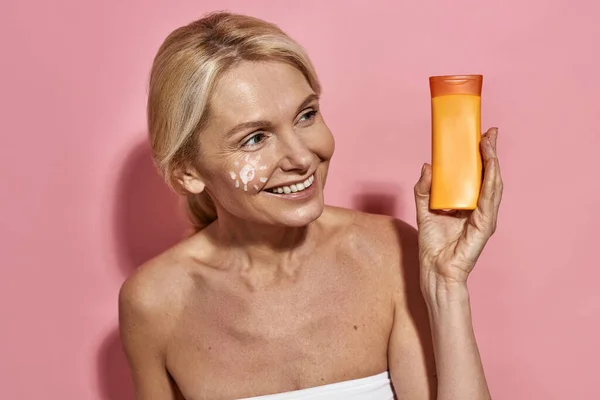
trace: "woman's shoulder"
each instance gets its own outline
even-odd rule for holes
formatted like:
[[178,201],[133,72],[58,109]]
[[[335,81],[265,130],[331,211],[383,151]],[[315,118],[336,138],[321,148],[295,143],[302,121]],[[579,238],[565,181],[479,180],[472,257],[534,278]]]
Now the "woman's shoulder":
[[187,239],[142,264],[124,281],[119,292],[119,307],[120,313],[131,314],[143,319],[160,321],[161,326],[166,328],[170,317],[179,306],[183,304],[187,292],[192,289],[192,281],[187,273],[185,252]]
[[353,259],[359,261],[366,273],[382,285],[391,288],[396,293],[403,295],[406,287],[419,288],[418,275],[419,271],[418,252],[418,233],[416,228],[403,220],[390,216],[369,213],[355,210],[336,207],[328,207],[324,217],[329,221],[329,225],[336,226],[335,230],[330,233],[330,237],[335,237],[334,246],[341,252]]
[[394,248],[399,251],[406,246],[412,246],[416,245],[417,233],[417,229],[405,221],[392,216],[376,214],[341,207],[327,206],[324,214],[324,218],[332,229],[338,232],[347,239],[351,239],[365,242],[374,247]]
[[325,217],[329,226],[333,226],[329,236],[334,237],[338,248],[353,253],[355,257],[364,259],[365,263],[387,269],[391,267],[389,272],[395,274],[404,267],[414,268],[418,261],[418,236],[416,228],[404,221],[392,216],[375,214],[344,208],[327,206]]

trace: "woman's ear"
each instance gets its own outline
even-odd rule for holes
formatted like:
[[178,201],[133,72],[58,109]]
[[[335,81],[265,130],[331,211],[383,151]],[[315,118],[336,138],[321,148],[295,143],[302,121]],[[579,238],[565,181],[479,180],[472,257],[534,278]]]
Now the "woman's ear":
[[198,194],[204,191],[205,187],[204,181],[195,169],[191,168],[182,169],[175,171],[174,176],[177,182],[179,187],[184,191],[188,193],[194,194]]

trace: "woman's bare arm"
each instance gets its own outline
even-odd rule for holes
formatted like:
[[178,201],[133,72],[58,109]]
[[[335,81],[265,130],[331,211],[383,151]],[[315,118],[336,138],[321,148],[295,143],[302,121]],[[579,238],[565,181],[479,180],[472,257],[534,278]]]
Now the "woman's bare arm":
[[440,400],[461,399],[486,400],[490,398],[479,352],[473,331],[469,299],[466,285],[451,287],[441,285],[428,288],[434,291],[422,290],[422,280],[420,276],[417,231],[407,224],[398,222],[397,227],[402,246],[402,280],[395,303],[395,318],[389,346],[389,365],[394,387],[399,399],[416,400]]
[[484,372],[482,362],[473,330],[469,295],[465,284],[450,286],[441,283],[435,287],[433,292],[425,296],[428,308],[438,375],[438,400],[464,399],[483,400],[491,399]]
[[122,343],[129,365],[134,386],[136,400],[175,400],[179,399],[178,391],[168,373],[165,363],[165,345],[168,322],[162,310],[164,306],[144,283],[134,277],[124,283],[119,296],[119,326]]

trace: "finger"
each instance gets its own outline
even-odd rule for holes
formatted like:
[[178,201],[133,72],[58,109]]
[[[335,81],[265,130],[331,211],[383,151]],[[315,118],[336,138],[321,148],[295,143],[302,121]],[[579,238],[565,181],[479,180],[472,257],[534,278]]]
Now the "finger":
[[[482,135],[480,143],[484,164],[487,163],[487,159],[496,157],[496,145],[498,132],[498,128],[491,128]],[[490,147],[487,147],[489,143]]]
[[420,221],[429,214],[429,207],[431,184],[431,166],[427,163],[423,165],[420,178],[414,187],[414,191],[417,214],[417,220]]
[[484,177],[477,207],[486,217],[491,217],[494,213],[495,207],[495,203],[494,199],[496,186],[496,163],[494,158],[488,158],[485,164],[484,171]]
[[491,158],[495,159],[495,190],[494,203],[496,208],[499,208],[500,202],[502,195],[503,187],[503,183],[501,175],[501,171],[497,152],[497,148],[498,128],[491,128],[487,133],[487,137],[490,142],[491,146],[491,150],[488,155],[484,155],[485,159]]
[[492,141],[494,151],[496,154],[497,146],[498,128],[491,128],[490,131],[491,131],[491,135],[490,138]]
[[485,227],[480,227],[491,233],[495,232],[499,205],[499,198],[501,197],[502,183],[499,174],[499,166],[498,161],[493,144],[497,135],[497,130],[490,130],[487,137],[483,139],[481,145],[483,158],[485,163],[484,176],[481,193],[478,202],[478,210],[481,214],[480,222],[486,225]]
[[496,184],[494,200],[496,210],[495,214],[497,220],[498,210],[501,202],[503,190],[503,182],[500,165],[498,157],[497,148],[498,128],[494,128],[495,131],[492,142],[494,154],[495,161],[496,175]]

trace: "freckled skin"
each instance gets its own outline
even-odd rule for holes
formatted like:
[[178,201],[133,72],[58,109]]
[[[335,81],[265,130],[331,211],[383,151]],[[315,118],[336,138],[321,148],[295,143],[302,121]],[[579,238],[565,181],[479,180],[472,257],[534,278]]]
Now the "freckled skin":
[[[423,315],[408,318],[407,298],[422,302],[418,280],[411,271],[418,270],[416,250],[416,230],[393,219],[325,205],[323,191],[334,150],[334,140],[323,118],[317,99],[298,107],[314,93],[301,73],[288,65],[270,62],[241,64],[223,75],[211,100],[212,117],[201,135],[202,151],[198,159],[199,175],[218,210],[219,220],[139,268],[122,288],[123,319],[131,318],[136,334],[133,346],[140,346],[143,359],[137,380],[147,382],[148,392],[162,399],[226,400],[282,392],[374,375],[388,369],[388,346],[395,320],[401,320],[407,347],[413,348],[406,371],[418,385],[426,385],[425,356],[418,350],[423,345],[407,320],[423,321]],[[300,201],[284,200],[263,190],[307,178],[314,173],[315,195]],[[225,133],[242,122],[268,120],[268,126],[241,131],[229,137]],[[253,166],[253,174],[243,172],[245,165]]]

